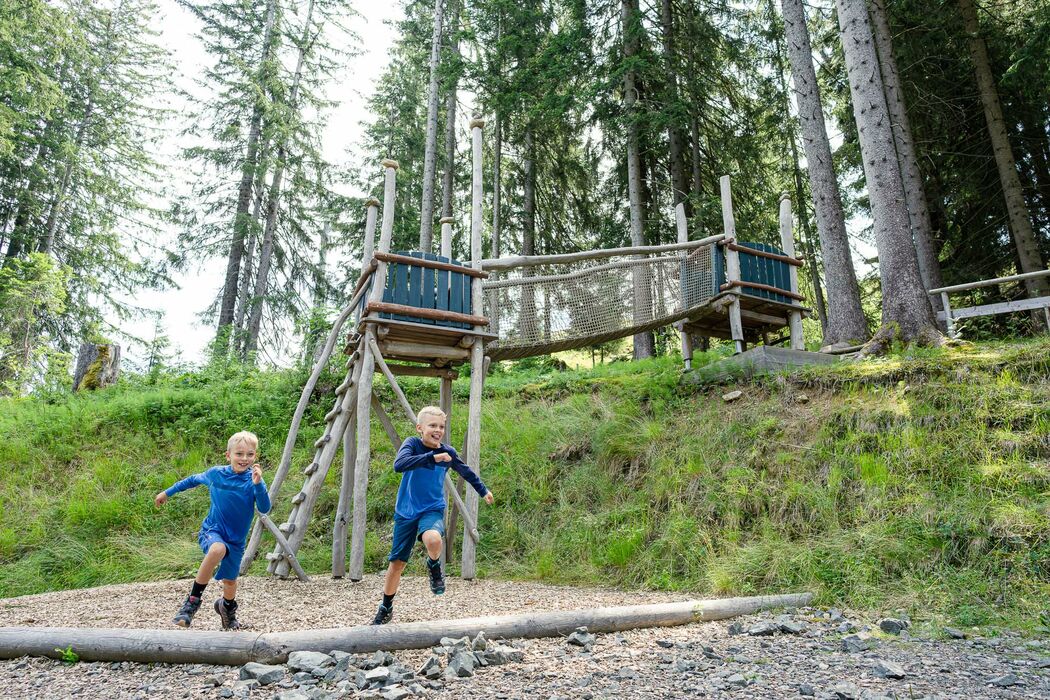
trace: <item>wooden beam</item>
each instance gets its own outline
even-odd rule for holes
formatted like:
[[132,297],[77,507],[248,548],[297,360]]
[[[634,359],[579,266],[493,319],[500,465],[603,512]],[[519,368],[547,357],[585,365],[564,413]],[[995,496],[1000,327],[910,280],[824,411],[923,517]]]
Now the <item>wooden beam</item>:
[[937,288],[928,290],[927,294],[932,294],[949,293],[969,290],[981,287],[989,286],[1041,277],[1050,275],[1050,269],[1002,277],[975,282]]
[[438,645],[442,637],[473,637],[482,632],[490,639],[561,637],[584,625],[592,632],[605,633],[644,628],[667,627],[726,619],[770,609],[805,606],[812,601],[811,593],[676,602],[529,613],[432,621],[266,633],[233,631],[228,632],[164,629],[10,627],[0,628],[0,660],[32,656],[60,658],[62,650],[71,647],[83,661],[127,661],[143,663],[178,663],[242,665],[250,661],[272,664],[285,662],[292,651],[344,651],[350,653],[369,653],[380,650],[424,649]]
[[745,309],[741,309],[740,314],[742,318],[772,325],[787,326],[789,322],[787,318],[769,315]]
[[405,305],[374,301],[370,301],[365,308],[366,313],[386,313],[410,316],[432,320],[447,321],[485,326],[490,322],[487,317],[470,314],[465,314],[437,309],[428,309]]
[[484,270],[507,270],[521,267],[567,263],[611,257],[651,254],[693,249],[721,241],[726,236],[719,234],[698,240],[682,243],[648,246],[640,246],[592,250],[575,253],[531,256],[517,256],[494,259],[485,259],[480,262]]
[[[955,309],[951,309],[951,317],[956,319],[992,315],[1050,307],[1050,296],[1027,299]],[[938,312],[938,320],[945,320],[944,312]]]
[[737,287],[745,287],[775,293],[790,298],[801,301],[806,298],[801,295],[769,285],[753,282],[741,280],[735,280],[721,285],[720,290],[727,291]]
[[747,254],[779,261],[789,265],[799,267],[804,266],[804,260],[797,258],[770,252],[745,246],[735,243],[727,243],[726,247],[734,251]]
[[350,517],[350,508],[354,479],[354,471],[356,463],[356,446],[355,431],[352,426],[348,426],[343,435],[343,456],[339,495],[335,520],[333,527],[332,556],[332,578],[343,578],[346,573],[346,560],[347,540]]
[[356,396],[356,425],[351,425],[349,429],[355,429],[357,450],[354,472],[351,542],[349,573],[351,580],[358,581],[363,577],[364,563],[364,550],[367,521],[367,489],[370,465],[370,406],[374,373],[374,362],[370,345],[367,341],[362,340],[361,349],[361,368]]
[[378,344],[384,356],[415,358],[461,360],[466,360],[470,355],[470,351],[466,349],[397,341],[383,341]]
[[400,449],[402,442],[391,419],[383,407],[377,396],[373,393],[371,400],[371,405],[390,440],[395,453]]
[[257,517],[263,525],[275,538],[283,551],[280,555],[288,562],[296,574],[300,581],[309,582],[309,577],[302,568],[294,554],[290,544],[284,535],[267,515],[260,513]]
[[464,274],[472,277],[485,279],[489,277],[489,273],[462,266],[449,263],[418,258],[390,253],[375,253],[374,256],[377,260],[434,269],[443,270]]
[[[387,363],[388,369],[396,376],[410,376],[429,377],[453,380],[458,379],[459,373],[455,370],[430,366],[408,365],[393,363]],[[376,367],[375,372],[383,372],[380,368]]]
[[396,378],[387,366],[385,361],[379,349],[379,346],[371,332],[367,332],[366,337],[367,341],[372,351],[375,363],[380,369],[388,381],[394,393],[411,424],[416,425],[418,421],[415,413],[396,380]]
[[448,472],[446,472],[445,487],[453,499],[453,503],[460,514],[463,518],[465,526],[465,530],[475,544],[480,541],[480,537],[475,518],[471,514],[454,485]]

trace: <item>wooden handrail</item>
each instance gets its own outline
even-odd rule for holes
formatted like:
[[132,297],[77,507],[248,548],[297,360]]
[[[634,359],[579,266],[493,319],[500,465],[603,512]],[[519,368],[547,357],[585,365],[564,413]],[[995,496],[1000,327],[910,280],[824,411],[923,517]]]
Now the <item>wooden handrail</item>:
[[681,250],[687,250],[715,243],[725,238],[725,234],[719,234],[702,239],[683,243],[650,246],[641,246],[606,249],[599,249],[574,253],[530,256],[520,256],[492,259],[485,259],[481,261],[483,269],[490,270],[505,270],[529,266],[566,263],[620,256],[660,253]]
[[737,286],[751,288],[778,294],[793,299],[801,301],[805,300],[804,296],[792,292],[768,285],[764,284],[740,280],[736,280],[722,284],[719,290],[725,291]]
[[413,316],[432,320],[458,322],[473,325],[488,325],[489,321],[487,317],[443,310],[422,308],[406,305],[381,302],[369,302],[366,307],[365,312],[370,313],[374,312]]
[[955,285],[928,290],[928,294],[948,293],[952,292],[965,291],[976,288],[988,286],[1046,276],[1050,275],[1050,269],[985,280],[971,283]]
[[376,252],[374,255],[374,259],[385,262],[410,265],[459,273],[473,277],[482,278],[486,278],[490,275],[483,271],[446,262],[430,260],[397,254]]
[[728,243],[725,247],[735,251],[779,261],[794,266],[801,267],[806,263],[801,259],[743,246],[735,243]]

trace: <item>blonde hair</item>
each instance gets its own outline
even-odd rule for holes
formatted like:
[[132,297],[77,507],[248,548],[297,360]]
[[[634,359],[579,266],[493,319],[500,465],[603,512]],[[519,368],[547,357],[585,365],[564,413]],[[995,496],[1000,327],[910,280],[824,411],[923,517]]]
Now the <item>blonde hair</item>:
[[432,406],[426,406],[419,410],[417,414],[417,425],[422,425],[424,416],[431,415],[444,419],[446,415],[444,411],[438,407],[430,405]]
[[254,449],[258,448],[259,441],[258,437],[254,433],[247,431],[241,431],[232,435],[228,440],[227,447],[227,451],[232,450],[236,444],[243,443]]

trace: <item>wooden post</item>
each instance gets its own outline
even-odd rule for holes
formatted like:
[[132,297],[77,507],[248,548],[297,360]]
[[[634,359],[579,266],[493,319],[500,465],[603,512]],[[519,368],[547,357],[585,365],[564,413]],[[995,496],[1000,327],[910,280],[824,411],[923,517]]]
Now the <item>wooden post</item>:
[[[478,336],[471,348],[471,370],[468,412],[468,427],[467,464],[476,473],[480,474],[481,405],[484,376],[484,352],[482,339]],[[472,198],[471,237],[470,241],[472,268],[479,270],[482,266],[482,249],[481,245],[482,227],[482,130],[485,122],[476,116],[470,123],[472,138]],[[466,521],[464,527],[461,576],[466,580],[474,579],[476,573],[475,559],[476,553],[476,542],[470,537]],[[477,522],[479,495],[472,489],[467,489],[466,498],[467,513]],[[471,288],[472,312],[482,309],[482,286],[477,279],[473,279]],[[477,326],[476,330],[483,331],[483,327]]]
[[[680,333],[683,361],[686,370],[691,370],[693,353],[692,340],[691,336],[684,328],[684,322],[677,327]],[[683,203],[679,203],[675,209],[675,216],[677,232],[677,243],[688,243],[688,232],[686,215]],[[686,292],[686,283],[685,279],[680,279],[681,301],[683,310],[687,307]],[[684,251],[681,254],[680,276],[686,275],[686,262],[689,253]]]
[[348,426],[343,435],[343,454],[342,469],[338,504],[333,531],[332,554],[332,578],[343,578],[346,573],[346,553],[348,526],[356,460],[356,424]]
[[[722,211],[725,237],[728,242],[735,242],[736,236],[730,181],[730,176],[725,175],[720,178],[720,188]],[[729,308],[729,316],[731,336],[734,342],[736,353],[742,353],[745,348],[739,298],[741,291],[740,287],[734,286],[729,289],[733,295]],[[725,249],[727,282],[740,281],[740,270],[739,257],[737,252],[726,245]]]
[[[779,221],[782,251],[789,257],[795,257],[791,201],[788,193],[783,193],[780,200]],[[805,350],[802,328],[802,318],[801,311],[791,310],[789,314],[789,329],[791,350]],[[798,273],[796,265],[788,265],[790,290],[794,294],[798,294]],[[798,306],[796,302],[792,301],[792,306]],[[816,274],[815,266],[812,274]]]
[[[442,565],[446,564],[451,547],[451,543],[454,537],[455,519],[455,509],[451,507],[452,494],[450,492],[451,479],[446,479],[445,485],[446,499],[449,503],[445,513],[445,537],[441,554],[441,561]],[[452,379],[443,377],[440,381],[439,396],[439,406],[446,416],[445,429],[445,442],[452,445],[451,422],[452,400]],[[444,244],[444,228],[443,230],[443,246]],[[453,484],[451,488],[455,488]]]
[[947,292],[941,292],[942,305],[945,316],[946,326],[949,337],[954,338],[956,337],[956,331],[951,308],[949,301],[949,297]]
[[[353,504],[349,576],[354,581],[362,580],[364,568],[364,548],[367,519],[367,491],[370,463],[370,428],[372,387],[374,379],[375,364],[369,339],[372,331],[367,329],[361,344],[360,371],[357,396],[356,457],[354,471]],[[383,212],[379,248],[380,253],[390,253],[396,193],[396,174],[398,162],[386,158],[382,163],[385,170]],[[374,302],[381,301],[386,282],[388,263],[380,261],[377,266],[369,301]]]
[[455,220],[452,216],[440,218],[441,230],[441,237],[440,256],[450,259],[452,258],[452,226]]
[[308,582],[309,578],[292,552],[292,547],[278,527],[266,514],[259,514],[258,519],[271,533],[284,551],[281,555],[275,555],[283,557],[295,572],[300,581]]

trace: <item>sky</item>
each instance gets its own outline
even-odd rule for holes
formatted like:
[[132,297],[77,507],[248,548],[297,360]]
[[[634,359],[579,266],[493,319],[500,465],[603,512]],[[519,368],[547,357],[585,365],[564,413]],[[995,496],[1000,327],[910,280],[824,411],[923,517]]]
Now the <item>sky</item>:
[[[350,160],[349,148],[360,141],[363,134],[362,122],[368,118],[367,101],[388,60],[388,49],[396,39],[395,29],[391,24],[403,15],[397,2],[355,3],[358,14],[349,24],[360,38],[357,56],[350,58],[341,80],[331,86],[329,97],[340,102],[330,115],[323,143],[324,154],[330,162],[341,163]],[[176,287],[167,290],[138,292],[134,301],[141,308],[163,311],[162,330],[172,342],[171,350],[181,362],[200,363],[215,330],[212,323],[202,323],[199,316],[219,292],[215,280],[221,279],[226,260],[217,258],[202,261],[186,273],[175,276]],[[160,33],[159,43],[171,52],[177,73],[176,82],[179,87],[195,91],[192,79],[212,61],[195,36],[200,22],[174,0],[158,0],[160,12],[155,19],[155,26]],[[179,104],[175,102],[176,117],[168,127],[165,138],[160,147],[162,160],[179,167],[178,116]],[[151,318],[119,323],[121,331],[149,342],[154,338],[156,322]],[[144,364],[144,349],[132,343],[125,348],[125,356],[133,366]],[[277,364],[289,364],[293,358],[268,358]],[[178,232],[173,228],[168,239],[173,241]],[[361,194],[348,189],[345,194]]]

